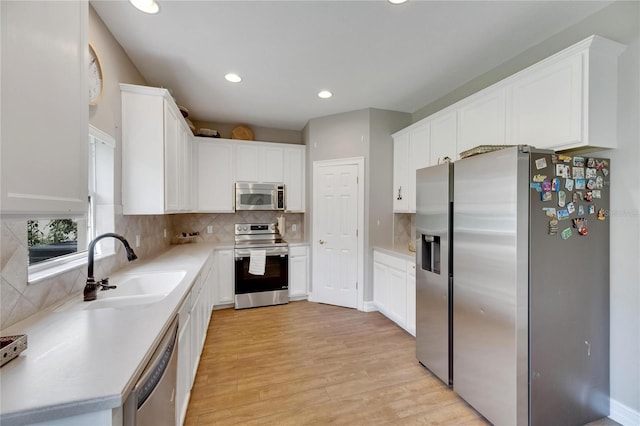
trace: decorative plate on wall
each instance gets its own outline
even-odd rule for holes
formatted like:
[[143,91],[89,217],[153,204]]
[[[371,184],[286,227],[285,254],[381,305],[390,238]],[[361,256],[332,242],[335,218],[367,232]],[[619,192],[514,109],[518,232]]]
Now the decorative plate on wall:
[[90,105],[96,105],[102,94],[104,85],[102,67],[97,53],[91,44],[89,44],[89,66],[88,64],[89,102]]

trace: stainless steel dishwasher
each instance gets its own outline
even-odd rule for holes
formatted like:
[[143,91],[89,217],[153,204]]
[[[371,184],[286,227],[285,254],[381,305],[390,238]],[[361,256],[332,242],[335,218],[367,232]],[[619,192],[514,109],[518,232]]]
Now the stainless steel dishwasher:
[[178,320],[176,316],[130,394],[126,399],[123,409],[123,426],[144,426],[151,425],[156,426],[171,425],[176,425],[176,403],[177,353],[177,340]]

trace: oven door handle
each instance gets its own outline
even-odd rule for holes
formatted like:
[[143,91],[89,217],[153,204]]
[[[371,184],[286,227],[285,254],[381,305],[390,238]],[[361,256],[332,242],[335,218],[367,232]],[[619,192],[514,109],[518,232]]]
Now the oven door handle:
[[[279,247],[277,248],[270,248],[266,249],[266,257],[274,257],[276,256],[283,257],[288,255],[288,247]],[[234,254],[236,259],[240,259],[244,257],[250,257],[252,249],[235,249]],[[256,248],[255,250],[261,250]]]

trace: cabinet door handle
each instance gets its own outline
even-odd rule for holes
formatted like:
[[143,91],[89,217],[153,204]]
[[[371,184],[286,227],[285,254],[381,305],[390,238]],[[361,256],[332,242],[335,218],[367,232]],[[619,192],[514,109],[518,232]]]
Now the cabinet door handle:
[[403,199],[402,196],[402,188],[403,187],[399,186],[398,191],[397,200],[401,200]]
[[323,240],[319,240],[319,243],[322,245],[326,243],[327,242]]

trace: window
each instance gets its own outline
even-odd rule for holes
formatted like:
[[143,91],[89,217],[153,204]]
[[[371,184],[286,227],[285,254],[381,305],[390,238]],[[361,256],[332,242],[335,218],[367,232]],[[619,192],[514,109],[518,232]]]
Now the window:
[[[69,269],[86,260],[86,250],[91,240],[102,233],[113,232],[115,228],[114,215],[114,156],[115,140],[109,135],[90,125],[88,141],[88,201],[86,218],[55,218],[47,220],[27,220],[29,255],[29,282]],[[96,247],[96,256],[112,254],[114,250],[114,240],[101,241]]]

